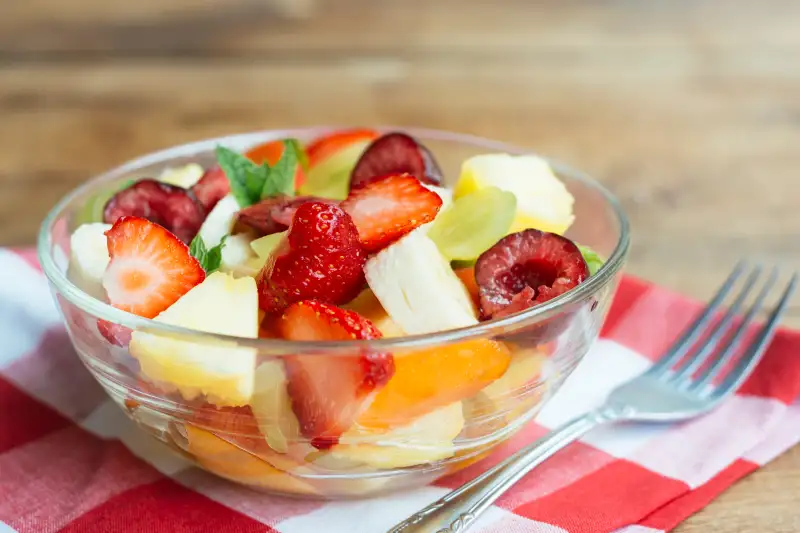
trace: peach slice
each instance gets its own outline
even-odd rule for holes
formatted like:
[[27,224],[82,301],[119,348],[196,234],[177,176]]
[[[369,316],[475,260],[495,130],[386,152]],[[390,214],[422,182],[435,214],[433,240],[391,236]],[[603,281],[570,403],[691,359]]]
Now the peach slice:
[[379,391],[369,408],[360,416],[358,423],[365,427],[380,429],[409,424],[414,419],[438,408],[459,401],[476,393],[504,374],[510,364],[511,352],[503,343],[486,339],[477,339],[459,343],[406,353],[395,353],[395,373],[387,385]]
[[197,463],[205,469],[221,477],[237,482],[279,492],[290,492],[300,494],[315,494],[316,492],[312,486],[286,472],[278,469],[259,457],[242,449],[212,433],[189,424],[185,424],[184,429],[188,443],[187,451],[194,456]]

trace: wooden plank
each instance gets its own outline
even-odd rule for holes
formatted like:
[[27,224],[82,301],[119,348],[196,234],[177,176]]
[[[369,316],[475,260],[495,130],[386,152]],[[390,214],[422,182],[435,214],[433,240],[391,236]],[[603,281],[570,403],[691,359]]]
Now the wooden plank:
[[421,58],[464,54],[475,59],[494,55],[547,56],[558,61],[586,51],[622,53],[631,48],[677,49],[713,62],[715,50],[728,48],[751,57],[766,48],[796,47],[800,39],[794,23],[800,15],[800,5],[792,0],[773,0],[757,3],[740,0],[645,2],[615,0],[548,3],[514,0],[490,5],[482,0],[407,0],[401,3],[367,0],[308,0],[307,17],[292,17],[283,6],[293,2],[240,0],[174,1],[144,0],[128,2],[38,0],[8,3],[3,9],[11,14],[0,18],[0,49],[11,56],[66,57],[83,54],[103,59],[134,56],[255,57],[288,53],[295,57],[387,55]]

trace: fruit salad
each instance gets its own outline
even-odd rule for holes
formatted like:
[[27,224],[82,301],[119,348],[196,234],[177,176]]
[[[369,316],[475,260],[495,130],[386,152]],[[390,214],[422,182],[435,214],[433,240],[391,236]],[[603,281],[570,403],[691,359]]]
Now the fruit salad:
[[[91,326],[114,348],[135,361],[141,388],[184,407],[183,421],[170,428],[175,445],[209,471],[248,485],[307,494],[327,492],[319,473],[343,472],[365,474],[353,493],[372,491],[370,472],[419,467],[459,458],[471,459],[539,403],[550,343],[570,324],[568,311],[515,336],[458,340],[388,350],[373,341],[469,328],[524,312],[564,294],[594,275],[604,261],[594,251],[563,236],[574,222],[572,195],[543,158],[492,152],[464,160],[459,175],[445,176],[432,152],[408,133],[357,129],[336,131],[306,143],[293,139],[273,140],[240,152],[218,145],[213,165],[192,163],[127,183],[92,197],[78,214],[71,240],[68,277],[78,288],[118,309],[168,325],[224,336],[201,342],[152,329],[137,331],[101,319]],[[332,355],[312,348],[314,342],[337,347]],[[263,350],[235,339],[266,339]],[[131,399],[124,404],[133,413],[142,406]]]

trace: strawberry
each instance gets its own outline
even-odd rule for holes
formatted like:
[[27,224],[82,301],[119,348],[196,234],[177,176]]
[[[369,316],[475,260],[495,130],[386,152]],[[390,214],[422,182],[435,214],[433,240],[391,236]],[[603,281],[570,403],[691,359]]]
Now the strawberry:
[[283,195],[277,195],[240,210],[237,215],[237,227],[245,226],[256,231],[259,235],[263,236],[281,232],[287,230],[298,207],[304,203],[311,201],[327,203],[336,203],[335,201],[311,196],[303,196],[291,197]]
[[352,129],[348,130],[340,130],[318,138],[307,145],[306,150],[308,157],[310,166],[313,167],[332,155],[344,149],[357,143],[370,142],[377,138],[378,134],[375,130],[369,129]]
[[131,341],[132,330],[119,324],[100,319],[97,322],[97,328],[99,332],[107,341],[116,346],[123,347],[127,347]]
[[224,435],[258,437],[262,436],[250,406],[230,407],[219,407],[213,404],[205,402],[188,413],[186,420],[196,426],[210,431],[219,432]]
[[[253,162],[260,165],[266,162],[268,165],[273,166],[279,161],[285,148],[284,140],[274,140],[258,145],[245,152],[245,156]],[[294,184],[297,189],[305,180],[305,175],[301,164],[297,163]]]
[[345,303],[357,295],[365,284],[363,270],[367,257],[360,244],[357,229],[349,215],[336,205],[314,201],[301,204],[295,212],[287,238],[268,260],[256,279],[259,289],[259,307],[268,314],[280,312],[294,302],[307,299],[313,299],[335,304]]
[[148,318],[153,318],[171,305],[192,288],[204,280],[205,273],[201,265],[189,252],[189,248],[174,235],[161,226],[143,218],[123,216],[105,234],[107,238],[110,261],[103,277],[103,284],[112,306]]
[[191,189],[199,201],[209,213],[213,208],[217,202],[231,192],[230,184],[223,170],[218,166],[213,166],[207,170],[196,184]]
[[353,189],[346,200],[340,205],[352,218],[358,230],[362,245],[369,252],[376,252],[416,228],[434,219],[442,204],[441,197],[421,184],[419,180],[408,174],[398,174],[374,178]]
[[[309,355],[292,355],[283,358],[287,377],[287,391],[292,403],[292,408],[299,421],[301,433],[318,449],[326,449],[336,444],[340,435],[350,427],[358,416],[366,407],[371,394],[384,386],[394,374],[394,360],[390,353],[356,352],[352,355],[337,354],[331,356]],[[295,303],[286,309],[278,325],[281,336],[287,340],[310,341],[333,341],[357,339],[376,339],[381,337],[380,331],[367,319],[353,311],[349,311],[317,301],[308,300]]]

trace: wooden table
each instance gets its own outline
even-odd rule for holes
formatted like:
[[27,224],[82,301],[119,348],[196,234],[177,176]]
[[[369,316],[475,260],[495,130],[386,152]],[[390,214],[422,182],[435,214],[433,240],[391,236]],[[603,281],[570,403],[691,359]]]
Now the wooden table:
[[[592,172],[618,194],[631,218],[635,237],[628,271],[704,299],[737,258],[756,255],[798,268],[800,258],[800,1],[680,0],[653,2],[575,0],[550,3],[520,0],[491,3],[478,0],[280,0],[190,0],[114,2],[103,0],[6,0],[0,18],[0,245],[32,244],[39,221],[60,196],[87,177],[138,154],[174,144],[231,132],[321,123],[421,125],[488,136],[531,147]],[[678,529],[682,532],[799,532],[800,449],[796,449],[740,483]],[[788,323],[800,326],[800,305],[794,303]]]

